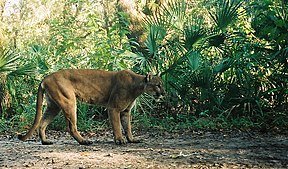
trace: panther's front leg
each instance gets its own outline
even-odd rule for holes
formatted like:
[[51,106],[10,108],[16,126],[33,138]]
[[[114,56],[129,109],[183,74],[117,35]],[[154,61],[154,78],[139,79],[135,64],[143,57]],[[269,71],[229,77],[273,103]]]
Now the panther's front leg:
[[121,123],[125,133],[125,135],[129,143],[139,143],[140,141],[134,138],[132,134],[131,119],[131,115],[130,110],[132,108],[127,109],[122,112],[121,111],[120,117],[121,115]]
[[109,117],[110,121],[110,122],[112,126],[114,137],[114,142],[117,144],[126,144],[126,142],[122,135],[121,128],[120,115],[120,111],[119,111],[115,109],[109,109],[108,112]]

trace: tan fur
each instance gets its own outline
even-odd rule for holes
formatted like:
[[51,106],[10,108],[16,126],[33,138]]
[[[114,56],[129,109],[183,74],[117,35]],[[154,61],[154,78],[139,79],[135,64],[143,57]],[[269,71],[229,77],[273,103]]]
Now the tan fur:
[[[136,74],[130,71],[125,70],[117,72],[98,70],[79,70],[71,69],[69,70],[62,70],[51,74],[44,78],[38,89],[35,119],[33,125],[25,136],[19,135],[18,138],[23,141],[30,137],[38,128],[42,144],[53,144],[46,139],[45,130],[48,125],[61,110],[62,110],[67,121],[70,134],[81,144],[87,145],[92,143],[92,142],[83,138],[77,130],[77,118],[76,111],[77,107],[76,102],[76,98],[86,103],[99,105],[107,108],[109,117],[113,130],[115,144],[122,144],[127,142],[122,138],[121,123],[128,142],[138,142],[132,136],[130,119],[131,117],[130,111],[136,98],[143,93],[146,92],[157,97],[164,95],[164,91],[160,77],[148,75],[146,76]],[[42,115],[42,105],[44,93],[46,93],[47,107],[43,116]]]

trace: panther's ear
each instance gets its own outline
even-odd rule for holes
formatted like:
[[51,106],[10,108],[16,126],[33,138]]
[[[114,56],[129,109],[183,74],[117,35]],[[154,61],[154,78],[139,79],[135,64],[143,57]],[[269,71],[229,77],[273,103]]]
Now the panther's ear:
[[145,78],[145,82],[150,82],[151,81],[153,77],[151,72],[147,74]]

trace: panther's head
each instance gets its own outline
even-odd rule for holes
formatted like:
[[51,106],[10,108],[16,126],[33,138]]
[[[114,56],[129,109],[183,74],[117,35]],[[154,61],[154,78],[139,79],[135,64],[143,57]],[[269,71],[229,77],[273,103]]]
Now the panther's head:
[[165,91],[163,85],[162,78],[161,80],[160,76],[154,76],[149,73],[149,74],[146,75],[145,79],[146,85],[145,92],[151,95],[156,99],[159,99],[165,95]]

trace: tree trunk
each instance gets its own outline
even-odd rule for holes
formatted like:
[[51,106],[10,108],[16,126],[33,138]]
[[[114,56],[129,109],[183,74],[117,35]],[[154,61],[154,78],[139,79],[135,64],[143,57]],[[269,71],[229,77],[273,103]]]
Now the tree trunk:
[[[130,25],[129,27],[130,33],[126,35],[129,40],[132,41],[136,41],[138,43],[133,43],[131,43],[132,47],[132,52],[138,53],[136,52],[141,52],[145,51],[144,48],[145,34],[145,30],[143,21],[143,17],[145,17],[145,14],[141,11],[137,10],[137,6],[134,0],[117,0],[117,10],[120,12],[125,12],[128,14],[130,21]],[[135,44],[139,43],[137,44],[140,44],[136,46]]]
[[[146,36],[147,36],[144,20],[144,18],[156,11],[157,11],[157,8],[163,4],[164,0],[158,0],[154,1],[150,0],[142,0],[141,3],[145,3],[144,9],[140,9],[137,5],[135,0],[117,0],[117,8],[119,12],[124,12],[128,14],[130,21],[130,28],[129,26],[130,33],[126,35],[129,40],[131,41],[135,41],[138,43],[131,43],[132,48],[132,52],[137,53],[141,53],[144,55],[148,54],[145,45]],[[139,45],[134,45],[137,44]]]

